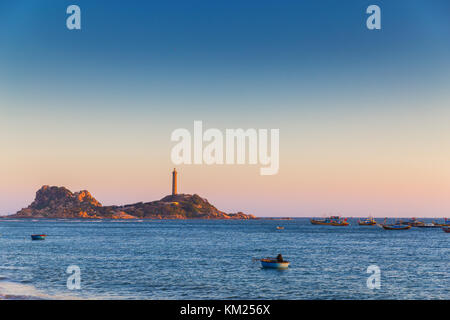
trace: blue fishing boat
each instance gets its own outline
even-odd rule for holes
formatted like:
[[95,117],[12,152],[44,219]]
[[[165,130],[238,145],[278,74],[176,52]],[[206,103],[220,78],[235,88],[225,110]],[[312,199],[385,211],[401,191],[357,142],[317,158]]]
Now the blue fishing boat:
[[397,221],[393,224],[387,224],[387,218],[385,218],[383,224],[381,224],[381,227],[386,230],[407,230],[411,228],[413,226],[409,224],[405,224],[401,222]]
[[449,221],[446,217],[445,219],[445,222],[444,223],[440,223],[433,221],[433,223],[435,226],[442,227],[450,227],[450,219]]
[[412,218],[406,221],[401,220],[400,219],[399,224],[404,225],[409,225],[413,227],[421,227],[425,225],[425,223],[416,219],[417,218]]
[[31,235],[31,239],[34,240],[45,240],[46,235],[42,234],[33,234],[35,235]]
[[290,262],[288,261],[283,261],[281,262],[275,259],[267,258],[265,259],[260,259],[262,267],[264,268],[279,269],[287,269],[289,266]]
[[392,225],[382,225],[382,227],[386,230],[407,230],[411,228],[411,225],[404,225],[398,224],[394,224]]

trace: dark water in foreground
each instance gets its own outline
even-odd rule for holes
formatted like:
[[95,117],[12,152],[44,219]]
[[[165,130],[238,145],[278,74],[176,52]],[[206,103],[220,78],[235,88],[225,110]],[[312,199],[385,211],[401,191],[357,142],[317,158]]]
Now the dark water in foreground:
[[[31,221],[0,221],[0,298],[19,299],[51,298],[128,299],[450,299],[449,235],[439,229],[413,229],[406,231],[386,231],[378,227],[362,227],[354,225],[346,227],[312,226],[306,218],[291,221],[204,221],[200,220],[178,221],[77,221],[59,220]],[[259,263],[252,261],[252,257],[272,256],[280,252],[292,265],[285,271],[261,269]],[[381,268],[381,289],[372,291],[366,287],[367,267],[374,264]],[[66,267],[77,264],[81,269],[81,290],[68,290]],[[46,241],[30,241],[30,235],[34,233],[44,233],[49,235]],[[277,225],[284,226],[286,230],[276,230]]]

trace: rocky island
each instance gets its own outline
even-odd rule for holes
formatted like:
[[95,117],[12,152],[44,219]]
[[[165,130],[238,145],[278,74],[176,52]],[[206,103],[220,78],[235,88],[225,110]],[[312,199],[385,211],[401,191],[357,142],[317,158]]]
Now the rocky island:
[[118,206],[104,206],[99,202],[86,190],[74,193],[64,187],[48,186],[43,186],[37,191],[35,199],[28,207],[21,210],[15,214],[6,217],[11,218],[75,218],[98,219],[255,219],[254,215],[247,215],[241,212],[235,213],[226,213],[219,210],[205,199],[196,194],[192,195],[188,194],[173,194],[165,197],[160,200],[149,202],[142,202],[133,204]]

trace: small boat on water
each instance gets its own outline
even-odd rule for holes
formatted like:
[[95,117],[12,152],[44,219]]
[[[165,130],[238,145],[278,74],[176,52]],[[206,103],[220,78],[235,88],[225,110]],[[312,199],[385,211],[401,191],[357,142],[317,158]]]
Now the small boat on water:
[[392,224],[388,224],[387,221],[389,219],[385,218],[383,223],[379,225],[384,229],[387,230],[407,230],[411,228],[412,227],[410,224],[406,224],[401,221],[402,220],[397,220]]
[[332,216],[324,219],[310,219],[310,222],[314,225],[322,225],[341,226],[348,226],[349,224],[346,220],[348,219],[343,219],[338,216]]
[[420,225],[416,227],[423,228],[440,228],[440,226],[439,226],[434,223],[425,223],[422,225]]
[[285,227],[279,226],[277,226],[277,230],[283,230],[284,228]]
[[262,267],[264,268],[277,269],[287,269],[289,266],[290,262],[288,261],[283,261],[281,262],[276,259],[270,258],[266,258],[264,259],[260,259]]
[[433,224],[438,227],[450,227],[450,221],[446,218],[445,217],[444,223],[435,223],[437,222],[433,221]]
[[388,230],[407,230],[411,228],[413,226],[409,225],[398,224],[394,224],[388,225],[384,224],[382,225],[383,229]]
[[421,227],[425,225],[425,223],[416,219],[417,218],[413,218],[407,221],[403,221],[401,220],[400,219],[399,224],[405,225],[409,225],[413,227]]
[[377,224],[377,222],[372,218],[368,218],[363,220],[359,219],[358,222],[358,224],[361,226],[373,226]]
[[281,254],[278,254],[277,257],[273,258],[269,257],[260,259],[255,259],[254,257],[253,261],[260,261],[261,263],[262,268],[277,269],[287,269],[289,266],[290,262],[286,260],[284,260]]
[[33,234],[32,236],[31,234],[31,239],[34,240],[45,240],[46,236],[45,234]]

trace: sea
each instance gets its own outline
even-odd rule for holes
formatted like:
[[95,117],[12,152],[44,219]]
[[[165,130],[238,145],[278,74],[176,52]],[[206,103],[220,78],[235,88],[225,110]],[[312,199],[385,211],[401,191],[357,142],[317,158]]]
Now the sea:
[[[0,299],[206,299],[289,299],[450,299],[450,235],[439,228],[428,229],[418,228],[402,231],[388,231],[376,226],[358,226],[353,219],[349,227],[312,226],[307,218],[296,218],[292,220],[75,220],[22,220],[0,219]],[[291,263],[287,270],[263,269],[257,259],[275,256],[280,253]],[[31,241],[30,234],[47,234],[45,241]],[[285,228],[278,231],[277,226]]]

